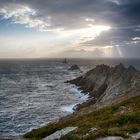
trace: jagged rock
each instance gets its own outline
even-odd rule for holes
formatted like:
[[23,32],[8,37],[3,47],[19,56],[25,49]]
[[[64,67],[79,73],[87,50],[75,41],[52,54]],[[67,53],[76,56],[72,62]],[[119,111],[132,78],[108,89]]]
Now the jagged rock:
[[122,63],[120,63],[120,64],[115,66],[115,69],[117,69],[121,71],[126,70],[126,69]]
[[97,66],[93,69],[89,71],[82,76],[70,81],[73,84],[75,84],[80,87],[80,89],[84,91],[84,92],[88,92],[91,97],[95,97],[87,103],[87,105],[95,103],[100,104],[100,106],[102,106],[101,104],[107,105],[108,104],[120,101],[122,101],[119,98],[120,95],[122,99],[130,97],[135,96],[138,94],[140,94],[140,72],[137,70],[132,66],[126,68],[122,65],[124,64],[120,64],[114,67],[110,67],[106,65],[99,65]]
[[110,136],[106,137],[97,139],[98,140],[124,140],[124,138],[115,136]]
[[59,139],[64,136],[70,133],[71,132],[75,131],[77,128],[78,127],[66,127],[66,128],[59,130],[49,136],[46,136],[48,137],[41,139],[44,140],[55,140]]
[[130,65],[127,70],[130,72],[136,72],[137,70],[131,65]]
[[78,65],[75,64],[73,65],[68,69],[71,70],[80,70],[80,67],[79,69]]

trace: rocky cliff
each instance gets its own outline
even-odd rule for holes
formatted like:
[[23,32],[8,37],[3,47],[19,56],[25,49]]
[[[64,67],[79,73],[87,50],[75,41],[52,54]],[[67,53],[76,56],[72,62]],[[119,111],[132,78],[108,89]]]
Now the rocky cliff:
[[95,103],[98,105],[106,105],[112,103],[118,102],[123,100],[124,99],[140,94],[140,71],[136,70],[133,66],[130,66],[127,68],[124,67],[123,64],[119,64],[118,66],[112,67],[105,65],[99,65],[97,66],[93,69],[89,71],[82,76],[70,81],[69,82],[76,85],[85,92],[88,92],[92,98],[88,103],[88,106],[92,101],[92,104]]
[[[100,65],[86,73],[82,76],[70,81],[71,83],[75,84],[85,92],[90,93],[90,100],[78,106],[77,110],[72,114],[61,119],[55,122],[53,122],[41,128],[32,131],[24,135],[24,137],[32,139],[37,140],[44,138],[43,140],[52,138],[56,139],[60,138],[62,140],[105,140],[138,140],[140,137],[140,71],[136,70],[133,66],[126,68],[121,64],[120,64],[115,67],[111,67],[104,65]],[[66,129],[69,132],[71,129],[75,131],[70,132],[65,135]],[[114,137],[118,135],[120,137]]]

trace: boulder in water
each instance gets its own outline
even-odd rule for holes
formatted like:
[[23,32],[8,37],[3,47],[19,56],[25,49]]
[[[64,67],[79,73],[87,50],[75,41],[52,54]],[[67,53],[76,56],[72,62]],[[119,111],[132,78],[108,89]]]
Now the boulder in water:
[[73,65],[68,69],[71,70],[80,70],[80,67],[79,69],[78,65],[75,64]]

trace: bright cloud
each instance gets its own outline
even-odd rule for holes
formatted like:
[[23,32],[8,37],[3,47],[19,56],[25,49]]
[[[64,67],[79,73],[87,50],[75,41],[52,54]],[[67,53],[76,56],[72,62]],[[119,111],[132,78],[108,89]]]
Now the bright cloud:
[[73,38],[73,46],[77,46],[83,43],[94,39],[98,37],[103,32],[111,29],[111,28],[110,26],[98,25],[91,25],[93,24],[89,25],[91,26],[87,25],[87,28],[84,28],[67,31],[63,31],[59,32],[61,33],[61,36],[62,38],[68,36]]
[[[73,46],[78,47],[80,44],[94,39],[98,37],[101,33],[105,31],[110,30],[111,27],[110,26],[100,25],[95,25],[94,21],[96,20],[86,17],[88,18],[83,18],[84,21],[86,21],[86,27],[77,29],[66,30],[66,29],[56,27],[52,27],[52,17],[50,16],[43,18],[45,17],[42,18],[38,16],[38,12],[34,9],[26,5],[22,5],[18,4],[14,5],[10,4],[10,5],[0,7],[0,12],[3,16],[3,19],[12,19],[12,22],[18,24],[22,24],[29,28],[36,28],[40,31],[51,31],[59,33],[58,41],[59,42],[54,45],[57,45],[64,44],[64,42],[60,43],[60,41],[61,39],[66,40],[71,40],[71,45],[66,45],[67,49],[64,49],[64,47],[58,50],[59,49],[52,49],[51,53],[52,52],[60,52],[58,51],[62,52],[69,49],[70,48],[74,48],[70,46]],[[17,47],[19,46],[23,46],[20,44],[22,44],[20,40],[20,42],[16,39],[12,39],[7,45],[10,46],[15,46],[18,48],[18,52],[20,48],[20,50],[23,50],[19,52],[25,53],[24,55],[28,54],[29,55],[31,51],[35,53],[36,55],[40,56],[38,55],[42,54],[41,51],[45,52],[45,43],[43,44],[36,41],[35,40],[36,44],[33,44],[31,38],[31,42],[26,40],[23,42],[27,42],[23,44],[27,46],[34,46],[34,49],[30,48],[23,49],[23,47]],[[93,52],[97,54],[101,53],[103,56],[107,56],[105,54],[105,50],[107,50],[111,47],[109,46],[105,46],[101,48],[103,49],[98,49],[98,46],[94,46],[94,48],[87,48],[86,45],[84,49],[86,53],[93,53]],[[39,49],[36,45],[40,45],[39,44],[43,46]],[[17,42],[16,45],[9,43],[11,42]],[[77,52],[79,52],[81,51],[75,50],[75,48],[73,49]],[[37,54],[36,53],[36,52],[40,52],[40,54]],[[6,44],[2,44],[4,45],[6,46]]]
[[20,5],[19,4],[15,5],[9,5],[1,7],[0,8],[0,14],[3,15],[3,19],[12,19],[13,23],[16,23],[26,25],[26,27],[34,28],[38,28],[41,31],[47,31],[51,29],[49,29],[51,26],[51,17],[49,16],[44,19],[39,18],[37,15],[36,11],[28,6],[24,5]]

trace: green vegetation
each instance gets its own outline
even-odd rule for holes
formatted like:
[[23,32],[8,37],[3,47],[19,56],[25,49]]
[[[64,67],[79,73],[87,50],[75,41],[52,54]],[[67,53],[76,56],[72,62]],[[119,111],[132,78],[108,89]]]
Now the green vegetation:
[[[56,131],[66,127],[69,126],[77,126],[78,128],[76,131],[69,134],[62,138],[62,140],[80,140],[78,139],[87,140],[94,139],[98,137],[112,135],[119,136],[128,137],[127,133],[135,133],[140,131],[140,96],[138,96],[127,100],[121,103],[103,108],[98,110],[91,113],[80,116],[73,115],[72,117],[63,118],[59,121],[54,123],[51,123],[46,126],[32,131],[24,135],[25,138],[30,138],[33,140],[40,140],[40,139],[49,135]],[[91,132],[91,128],[97,128],[97,130]]]

